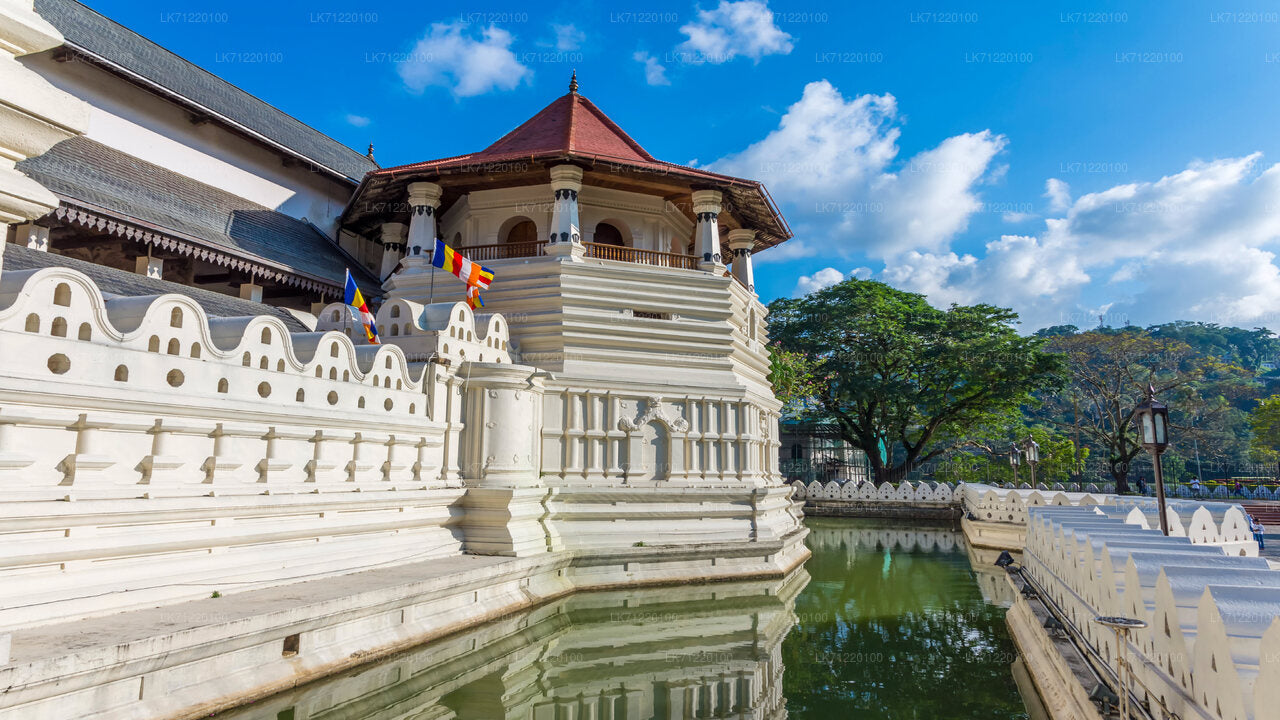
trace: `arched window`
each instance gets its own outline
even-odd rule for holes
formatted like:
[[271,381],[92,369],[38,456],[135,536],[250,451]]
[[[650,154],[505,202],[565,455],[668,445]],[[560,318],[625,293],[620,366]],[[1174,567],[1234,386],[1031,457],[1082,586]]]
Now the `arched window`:
[[79,328],[78,335],[79,340],[88,341],[92,339],[92,331],[91,326],[87,323],[82,323]]
[[596,244],[607,245],[622,247],[626,245],[622,232],[613,224],[605,222],[601,222],[596,226],[592,242]]
[[400,305],[394,305],[390,311],[390,318],[399,318],[401,315]]
[[182,309],[174,307],[171,312],[170,326],[174,328],[181,328],[183,323]]
[[62,306],[70,306],[71,292],[70,286],[66,283],[61,283],[56,286],[53,301],[55,305]]
[[506,220],[500,228],[498,236],[503,243],[519,243],[534,242],[538,241],[536,224],[531,219],[521,216]]

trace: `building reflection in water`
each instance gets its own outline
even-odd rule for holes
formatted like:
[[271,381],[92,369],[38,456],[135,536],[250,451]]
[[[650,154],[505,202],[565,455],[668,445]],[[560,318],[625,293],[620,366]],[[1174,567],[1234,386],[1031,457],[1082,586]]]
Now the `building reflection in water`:
[[977,717],[1010,720],[1027,717],[1009,671],[1012,649],[1002,622],[1009,588],[983,550],[966,553],[962,536],[954,530],[876,526],[862,521],[810,520],[813,557],[785,579],[574,594],[220,715],[219,720],[666,720],[690,718],[737,718],[743,720],[806,720],[841,716],[890,718]]
[[220,720],[437,720],[641,720],[697,717],[778,720],[787,717],[782,690],[781,644],[795,622],[794,602],[810,577],[801,569],[779,580],[576,594],[487,624],[218,716]]

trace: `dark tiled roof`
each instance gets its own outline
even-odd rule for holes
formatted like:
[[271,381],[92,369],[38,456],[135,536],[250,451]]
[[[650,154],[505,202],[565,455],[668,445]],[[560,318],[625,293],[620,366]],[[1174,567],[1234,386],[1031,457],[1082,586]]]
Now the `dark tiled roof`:
[[20,170],[67,201],[103,209],[122,219],[135,220],[184,239],[193,239],[210,248],[227,250],[234,255],[340,286],[349,266],[362,286],[376,290],[378,282],[312,225],[158,166],[146,162],[85,137],[64,140],[43,155],[23,161],[18,166]]
[[83,273],[92,279],[104,294],[123,296],[147,296],[171,293],[184,295],[193,299],[212,317],[234,317],[268,315],[280,319],[293,332],[308,332],[307,328],[292,314],[280,308],[211,291],[187,286],[47,252],[33,250],[11,243],[6,246],[4,257],[4,271],[32,270],[50,267],[67,267]]
[[35,10],[60,31],[68,43],[117,65],[186,99],[196,105],[219,115],[353,181],[358,180],[367,172],[378,167],[373,161],[256,97],[73,0],[35,0]]

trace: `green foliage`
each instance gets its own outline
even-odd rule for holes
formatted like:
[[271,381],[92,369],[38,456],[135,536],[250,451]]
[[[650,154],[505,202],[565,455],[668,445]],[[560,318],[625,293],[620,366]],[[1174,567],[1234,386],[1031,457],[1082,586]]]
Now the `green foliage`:
[[1249,447],[1251,455],[1260,462],[1275,463],[1280,457],[1280,394],[1275,394],[1261,401],[1249,416],[1249,423],[1253,434]]
[[852,279],[798,299],[779,299],[770,305],[770,334],[781,348],[812,358],[816,379],[810,410],[818,418],[833,421],[846,441],[867,453],[877,480],[899,480],[913,468],[963,446],[970,431],[997,423],[1031,400],[1033,392],[1058,386],[1063,365],[1060,358],[1042,350],[1044,339],[1020,336],[1014,328],[1018,316],[1009,310],[988,305],[953,306],[943,311],[930,306],[922,295],[900,291],[878,282]]
[[816,364],[812,357],[803,353],[791,351],[775,343],[770,346],[770,372],[768,377],[775,395],[783,404],[783,416],[798,419],[803,418],[819,389],[815,370]]

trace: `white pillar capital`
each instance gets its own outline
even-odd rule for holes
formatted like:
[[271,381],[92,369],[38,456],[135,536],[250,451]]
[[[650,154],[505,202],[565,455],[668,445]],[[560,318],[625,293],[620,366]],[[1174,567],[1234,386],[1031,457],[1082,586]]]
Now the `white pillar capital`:
[[404,223],[383,223],[381,227],[381,234],[380,243],[383,249],[379,277],[384,280],[394,272],[404,254],[408,229]]
[[577,192],[581,190],[583,173],[582,168],[572,165],[560,165],[550,168],[551,185],[553,190],[570,190]]
[[732,273],[749,291],[754,292],[754,281],[751,255],[755,244],[756,231],[747,229],[735,229],[728,232],[728,240],[732,255]]
[[415,182],[408,185],[408,191],[410,210],[410,220],[407,240],[409,264],[411,270],[423,270],[426,266],[426,255],[434,249],[436,235],[436,222],[435,211],[439,206],[443,188],[432,182]]
[[403,245],[407,237],[408,227],[405,223],[391,223],[383,223],[381,226],[381,241],[384,246],[391,245]]
[[723,194],[719,191],[713,190],[698,190],[692,192],[693,209],[695,214],[710,213],[714,213],[718,215],[722,209]]
[[409,203],[410,207],[426,206],[434,209],[439,207],[443,191],[440,185],[429,182],[421,181],[412,183],[407,186],[409,197]]
[[748,229],[735,229],[728,232],[727,237],[731,249],[736,250],[741,249],[745,249],[749,250],[754,247],[756,235],[756,231]]

